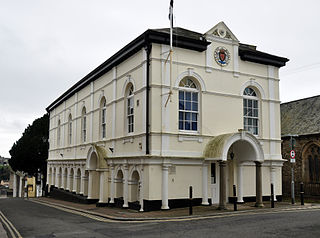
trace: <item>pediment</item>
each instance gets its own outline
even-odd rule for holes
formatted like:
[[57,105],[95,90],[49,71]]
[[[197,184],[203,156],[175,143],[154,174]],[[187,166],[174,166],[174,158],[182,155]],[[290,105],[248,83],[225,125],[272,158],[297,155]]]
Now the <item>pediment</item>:
[[231,40],[239,42],[239,41],[237,38],[231,31],[223,21],[220,22],[204,34],[206,35],[204,36],[210,36],[219,37],[219,38]]

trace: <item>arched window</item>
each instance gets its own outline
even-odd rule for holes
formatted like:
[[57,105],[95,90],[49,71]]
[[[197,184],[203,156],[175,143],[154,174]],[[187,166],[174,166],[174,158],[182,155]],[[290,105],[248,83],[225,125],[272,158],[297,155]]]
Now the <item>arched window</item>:
[[126,97],[126,109],[127,107],[126,113],[127,127],[128,133],[130,133],[134,132],[134,89],[132,84],[130,83],[127,88]]
[[102,139],[105,138],[106,138],[106,100],[104,96],[101,100],[100,105],[100,113],[101,127],[100,125],[101,129],[101,135]]
[[68,120],[68,144],[71,145],[72,141],[72,116],[70,113]]
[[320,170],[319,172],[320,166],[320,148],[318,145],[314,144],[310,145],[304,154],[304,159],[305,159],[304,163],[305,169],[304,174],[305,172],[305,181],[309,182],[310,183],[319,183],[320,181]]
[[82,110],[81,124],[81,128],[82,142],[86,142],[87,136],[87,120],[86,109],[84,106]]
[[61,141],[61,122],[59,118],[57,128],[57,146],[59,147],[61,144],[60,145]]
[[248,87],[244,90],[243,95],[243,110],[244,130],[248,131],[253,134],[258,136],[259,132],[259,105],[258,100],[259,100],[256,93],[253,88]]
[[187,77],[185,77],[180,81],[179,86],[179,130],[196,131],[198,131],[199,123],[199,91],[196,84],[195,83],[191,78]]

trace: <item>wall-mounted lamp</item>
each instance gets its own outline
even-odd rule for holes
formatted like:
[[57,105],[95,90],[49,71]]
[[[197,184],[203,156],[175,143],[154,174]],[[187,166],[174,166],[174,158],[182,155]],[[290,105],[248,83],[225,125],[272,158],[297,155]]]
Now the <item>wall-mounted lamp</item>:
[[109,146],[109,150],[113,153],[114,152],[114,148],[110,147]]
[[60,154],[60,155],[63,159],[63,154],[61,153]]

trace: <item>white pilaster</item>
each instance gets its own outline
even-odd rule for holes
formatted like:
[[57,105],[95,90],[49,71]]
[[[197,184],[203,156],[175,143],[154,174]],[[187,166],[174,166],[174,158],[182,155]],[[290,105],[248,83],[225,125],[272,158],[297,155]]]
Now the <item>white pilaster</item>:
[[[269,103],[269,129],[269,138],[272,139],[276,139],[276,127],[275,108],[275,104],[272,100],[277,100],[275,93],[275,89],[274,74],[275,74],[274,70],[274,66],[268,66],[268,82],[269,94],[269,98],[271,101]],[[276,146],[274,141],[270,141],[270,154],[273,155],[276,153],[275,148]]]
[[[166,62],[161,62],[162,74],[161,72],[162,78],[162,85],[167,86],[162,88],[162,93],[161,91],[162,96],[161,117],[161,132],[166,132],[170,131],[170,126],[171,122],[170,117],[170,107],[173,94],[169,100],[169,94],[171,89],[170,86],[173,86],[173,79],[170,79],[170,65],[169,60],[165,61],[166,60],[170,50],[170,47],[166,45],[162,45],[161,50],[162,60]],[[161,155],[164,155],[168,150],[169,152],[170,142],[170,138],[168,135],[162,134],[161,137]]]
[[47,171],[47,182],[46,182],[48,186],[49,188],[52,182],[51,179],[52,177],[50,172],[50,168],[48,166]]
[[70,170],[72,169],[68,168],[67,170],[67,174],[65,175],[67,182],[65,189],[66,190],[70,191],[71,190],[70,187],[71,183],[70,179],[71,181],[70,174]]
[[52,175],[52,180],[51,178],[52,182],[51,185],[56,186],[55,176],[56,172],[56,170],[53,170]]
[[90,170],[89,171],[88,186],[88,199],[92,199],[93,197],[93,175],[94,171]]
[[[74,135],[73,142],[73,143],[75,146],[73,150],[74,150],[74,158],[76,158],[76,153],[77,137],[77,130],[78,130],[77,126],[78,108],[78,93],[75,93],[75,97],[74,114],[74,127],[73,132],[74,130],[73,137]],[[72,189],[73,188],[69,186],[70,190],[69,188],[70,192]],[[80,124],[81,126],[81,123]],[[81,128],[80,129],[81,131]],[[80,134],[81,136],[81,133]]]
[[17,197],[17,175],[15,174],[13,174],[13,197]]
[[58,177],[59,171],[57,167],[55,175],[55,187],[59,188],[60,187]]
[[272,166],[270,168],[270,180],[272,181],[269,181],[273,184],[274,190],[274,201],[278,201],[276,199],[276,178],[275,180],[276,172],[276,168]]
[[210,73],[212,72],[213,64],[213,51],[212,44],[210,44],[207,46],[206,55],[206,72]]
[[91,85],[90,97],[91,105],[90,112],[91,116],[90,121],[90,140],[92,143],[93,139],[93,125],[94,121],[93,123],[94,113],[94,82],[91,82],[90,87]]
[[244,202],[243,199],[243,168],[241,164],[238,164],[237,181],[238,182],[237,187],[237,195],[238,193],[237,200],[238,202],[242,203]]
[[85,170],[83,169],[81,169],[81,173],[80,178],[81,176],[80,187],[80,194],[83,195],[84,195],[85,185],[85,177],[86,179],[85,174]]
[[65,169],[63,169],[62,174],[62,179],[61,188],[65,189],[66,191],[67,183],[67,172],[66,174]]
[[128,207],[128,166],[126,166],[128,165],[124,166],[124,184],[123,188],[124,192],[123,190],[124,202],[123,207]]
[[84,196],[88,196],[88,176],[84,176],[84,190],[83,194]]
[[111,189],[110,194],[110,203],[114,203],[115,190],[114,175],[114,165],[112,165],[110,166],[111,172],[111,186],[110,191]]
[[239,46],[237,45],[233,45],[233,61],[234,73],[234,77],[239,77],[239,57],[238,59]]
[[168,202],[168,172],[169,166],[165,164],[162,167],[162,204],[161,209],[163,209],[164,210],[169,209]]
[[107,192],[108,186],[107,179],[108,175],[107,174],[108,170],[106,169],[102,169],[99,171],[100,175],[100,186],[99,199],[99,203],[107,203],[108,197],[108,190]]
[[62,115],[63,119],[62,117],[61,124],[62,124],[61,129],[62,127],[61,138],[62,146],[60,147],[65,147],[65,137],[66,137],[65,133],[66,129],[65,130],[66,124],[66,101],[64,101],[64,109]]
[[112,115],[112,148],[115,148],[115,140],[114,140],[116,136],[116,108],[117,90],[117,69],[115,66],[113,69],[113,92]]
[[208,200],[208,165],[207,163],[203,163],[202,168],[202,205],[209,205]]
[[76,173],[74,173],[73,180],[73,185],[72,192],[77,193],[79,193],[79,191],[77,191],[78,184],[79,180],[79,176],[76,175]]
[[23,195],[23,187],[24,189],[23,184],[23,177],[19,176],[20,181],[19,182],[19,197],[22,197]]
[[[140,206],[141,206],[139,211],[142,212],[144,211],[143,197],[144,191],[143,172],[141,174],[140,180],[138,186],[140,187],[139,192],[139,200]],[[143,171],[143,168],[140,170]]]

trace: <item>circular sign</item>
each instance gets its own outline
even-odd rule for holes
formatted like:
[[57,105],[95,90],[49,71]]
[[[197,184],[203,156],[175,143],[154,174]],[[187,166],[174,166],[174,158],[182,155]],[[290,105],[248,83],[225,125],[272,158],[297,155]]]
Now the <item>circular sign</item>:
[[290,152],[290,156],[293,160],[295,157],[295,152],[296,151],[292,150]]
[[224,47],[218,47],[215,49],[214,56],[216,61],[220,66],[224,66],[228,65],[228,64],[230,60],[230,54],[228,50]]

